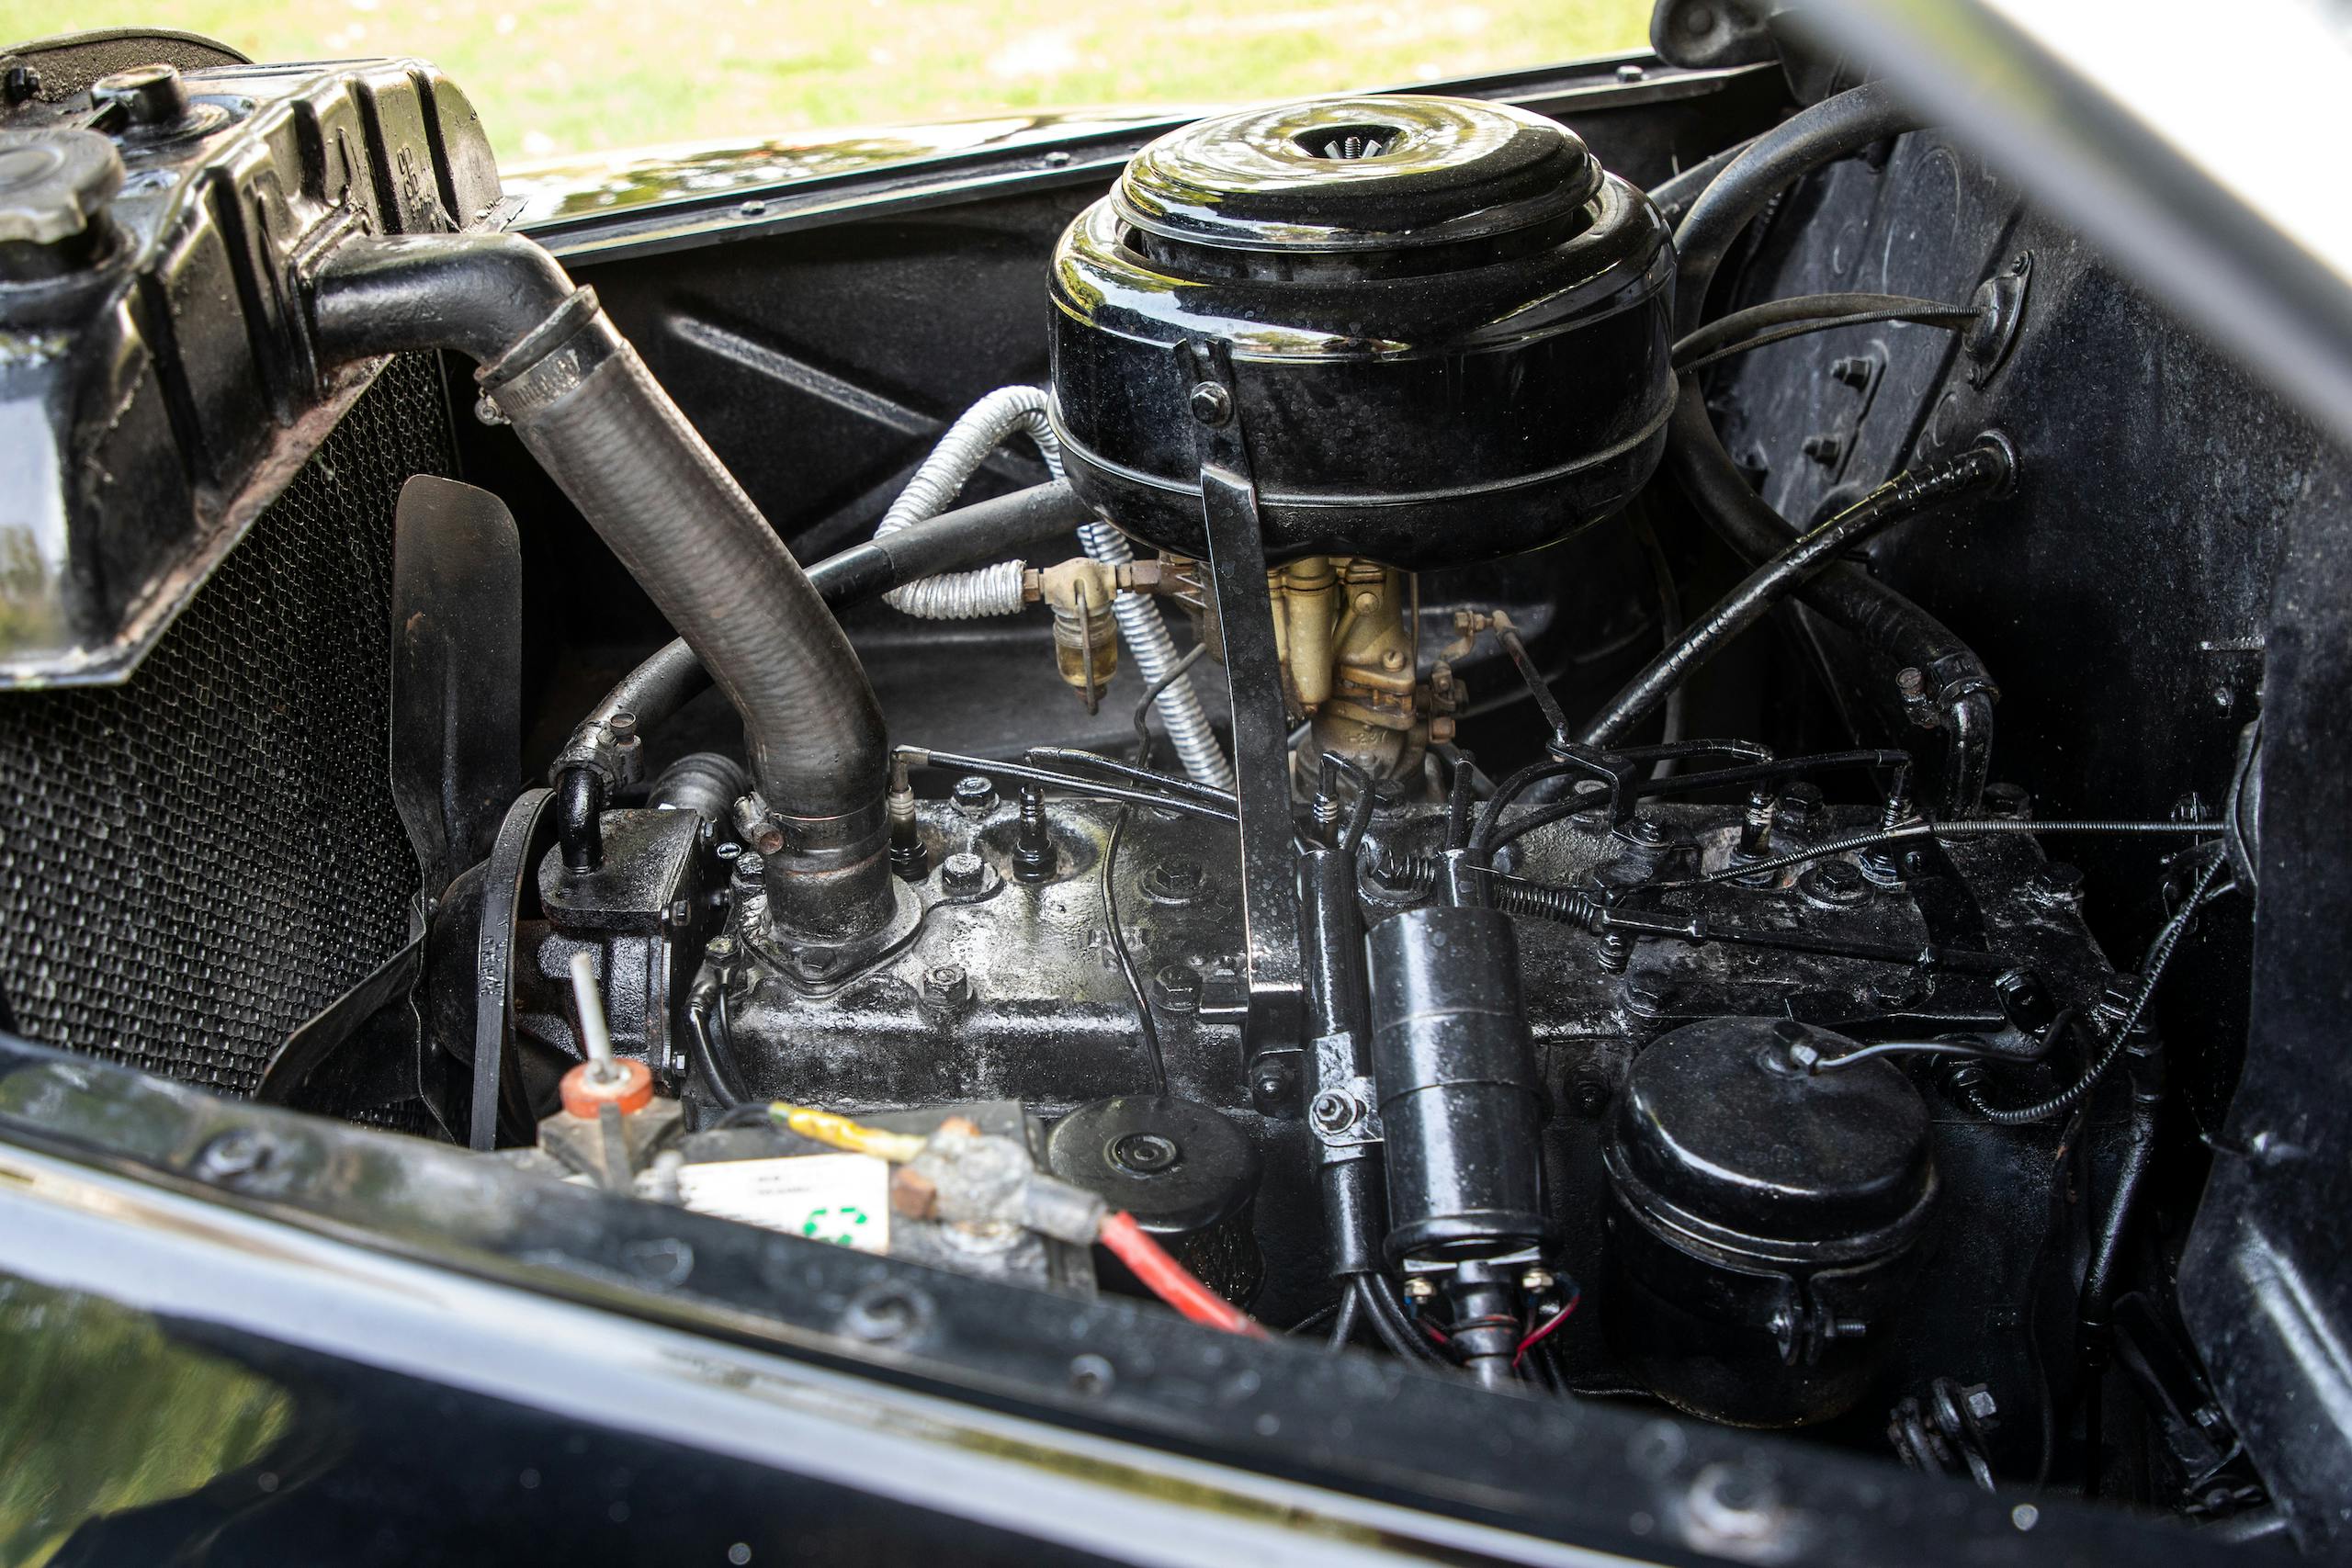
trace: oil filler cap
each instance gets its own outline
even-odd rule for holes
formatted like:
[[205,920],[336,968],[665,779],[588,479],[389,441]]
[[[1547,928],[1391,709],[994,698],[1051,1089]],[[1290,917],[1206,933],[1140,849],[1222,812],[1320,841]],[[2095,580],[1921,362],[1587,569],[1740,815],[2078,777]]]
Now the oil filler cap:
[[[1216,1292],[1237,1304],[1249,1302],[1263,1277],[1263,1265],[1253,1233],[1253,1201],[1263,1168],[1258,1146],[1235,1122],[1210,1106],[1167,1095],[1126,1095],[1080,1104],[1055,1126],[1046,1142],[1046,1161],[1055,1177],[1101,1196],[1113,1210],[1124,1210]],[[1105,1287],[1126,1285],[1114,1268]]]
[[1170,1096],[1131,1095],[1101,1100],[1080,1106],[1057,1123],[1047,1141],[1047,1161],[1055,1176],[1102,1196],[1113,1209],[1128,1211],[1145,1230],[1166,1236],[1206,1230],[1230,1218],[1253,1198],[1263,1165],[1256,1146],[1233,1122],[1211,1107]]

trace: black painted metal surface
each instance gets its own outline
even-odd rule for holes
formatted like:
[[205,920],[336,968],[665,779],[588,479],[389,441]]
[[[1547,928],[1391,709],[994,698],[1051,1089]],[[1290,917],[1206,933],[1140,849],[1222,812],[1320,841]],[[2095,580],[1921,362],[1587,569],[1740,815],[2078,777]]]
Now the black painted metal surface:
[[[22,177],[47,157],[65,178],[61,138],[110,147],[121,192],[87,215],[88,255],[45,260],[0,300],[0,321],[18,341],[44,345],[0,364],[0,401],[17,412],[22,448],[0,474],[8,569],[0,589],[0,687],[122,682],[363,389],[381,362],[322,376],[293,310],[296,275],[317,247],[357,228],[390,235],[492,225],[502,202],[487,142],[465,97],[422,62],[380,61],[360,69],[217,67],[181,77],[164,66],[162,118],[99,83],[54,100],[9,95],[0,126],[25,142],[12,169],[12,201],[62,199]],[[74,75],[71,51],[50,60],[62,84]]]
[[[512,1560],[553,1539],[603,1561],[703,1541],[874,1542],[888,1562],[954,1547],[987,1558],[1008,1535],[1044,1562],[1062,1554],[1360,1561],[1380,1551],[1476,1561],[1559,1561],[1562,1549],[1671,1562],[1772,1552],[1812,1562],[1978,1561],[2025,1542],[2063,1557],[2160,1552],[2181,1562],[2205,1555],[2186,1531],[2046,1501],[2030,1507],[1871,1462],[1629,1410],[1503,1398],[1369,1358],[1215,1335],[1156,1310],[1112,1301],[1087,1305],[549,1181],[463,1154],[211,1098],[104,1066],[0,1043],[1,1269],[73,1292],[53,1332],[76,1337],[117,1307],[166,1318],[167,1339],[289,1381],[304,1419],[182,1514],[128,1514],[88,1529],[140,1530],[173,1543],[221,1530],[216,1499],[239,1503],[228,1540],[260,1554],[332,1529],[410,1562],[429,1546],[459,1560]],[[154,1394],[188,1386],[157,1379],[126,1407],[152,1416]],[[461,1540],[447,1533],[454,1499],[473,1500]],[[822,1495],[821,1510],[789,1510],[778,1499]],[[696,1501],[690,1517],[672,1511],[677,1484]]]
[[394,517],[390,769],[394,800],[420,863],[425,897],[435,898],[453,878],[489,852],[499,821],[519,787],[522,571],[515,525],[503,502],[489,492],[436,476],[418,474],[402,485]]
[[1547,544],[1619,508],[1656,468],[1674,393],[1666,358],[1672,261],[1663,222],[1640,192],[1601,167],[1573,132],[1537,115],[1469,100],[1399,96],[1327,100],[1210,119],[1164,137],[1137,154],[1109,196],[1077,217],[1057,248],[1051,271],[1054,417],[1073,486],[1105,515],[1150,543],[1193,557],[1208,554],[1191,393],[1196,378],[1170,351],[1184,342],[1219,342],[1231,353],[1230,415],[1250,433],[1264,553],[1269,561],[1339,550],[1411,569],[1480,560]]

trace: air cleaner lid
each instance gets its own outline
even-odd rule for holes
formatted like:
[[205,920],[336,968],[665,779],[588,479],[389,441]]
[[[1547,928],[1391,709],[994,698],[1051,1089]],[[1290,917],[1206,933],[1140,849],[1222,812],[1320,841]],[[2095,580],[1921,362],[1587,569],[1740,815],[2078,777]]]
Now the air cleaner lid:
[[1322,252],[1458,243],[1567,220],[1592,198],[1601,181],[1601,169],[1577,134],[1556,122],[1505,104],[1433,96],[1394,96],[1325,99],[1248,111],[1197,122],[1157,140],[1132,159],[1112,198],[1121,217],[1147,233],[1181,242],[1238,248]]

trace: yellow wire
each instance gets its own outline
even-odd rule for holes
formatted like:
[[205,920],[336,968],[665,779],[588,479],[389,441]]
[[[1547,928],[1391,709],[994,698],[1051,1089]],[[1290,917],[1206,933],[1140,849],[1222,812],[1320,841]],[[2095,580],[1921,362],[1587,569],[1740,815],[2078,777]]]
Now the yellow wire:
[[901,1164],[912,1160],[922,1150],[927,1139],[917,1135],[895,1133],[861,1123],[840,1114],[778,1100],[769,1107],[771,1118],[789,1132],[830,1145]]

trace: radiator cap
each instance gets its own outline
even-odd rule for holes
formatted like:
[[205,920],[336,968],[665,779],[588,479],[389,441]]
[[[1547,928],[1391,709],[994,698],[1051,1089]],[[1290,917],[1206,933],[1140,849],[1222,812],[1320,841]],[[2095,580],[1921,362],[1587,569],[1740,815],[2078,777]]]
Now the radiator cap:
[[[12,280],[22,280],[27,258],[14,252],[17,246],[52,247],[95,233],[106,206],[121,186],[125,170],[113,142],[102,134],[80,130],[59,130],[0,132],[0,269]],[[36,262],[32,276],[42,275]]]

